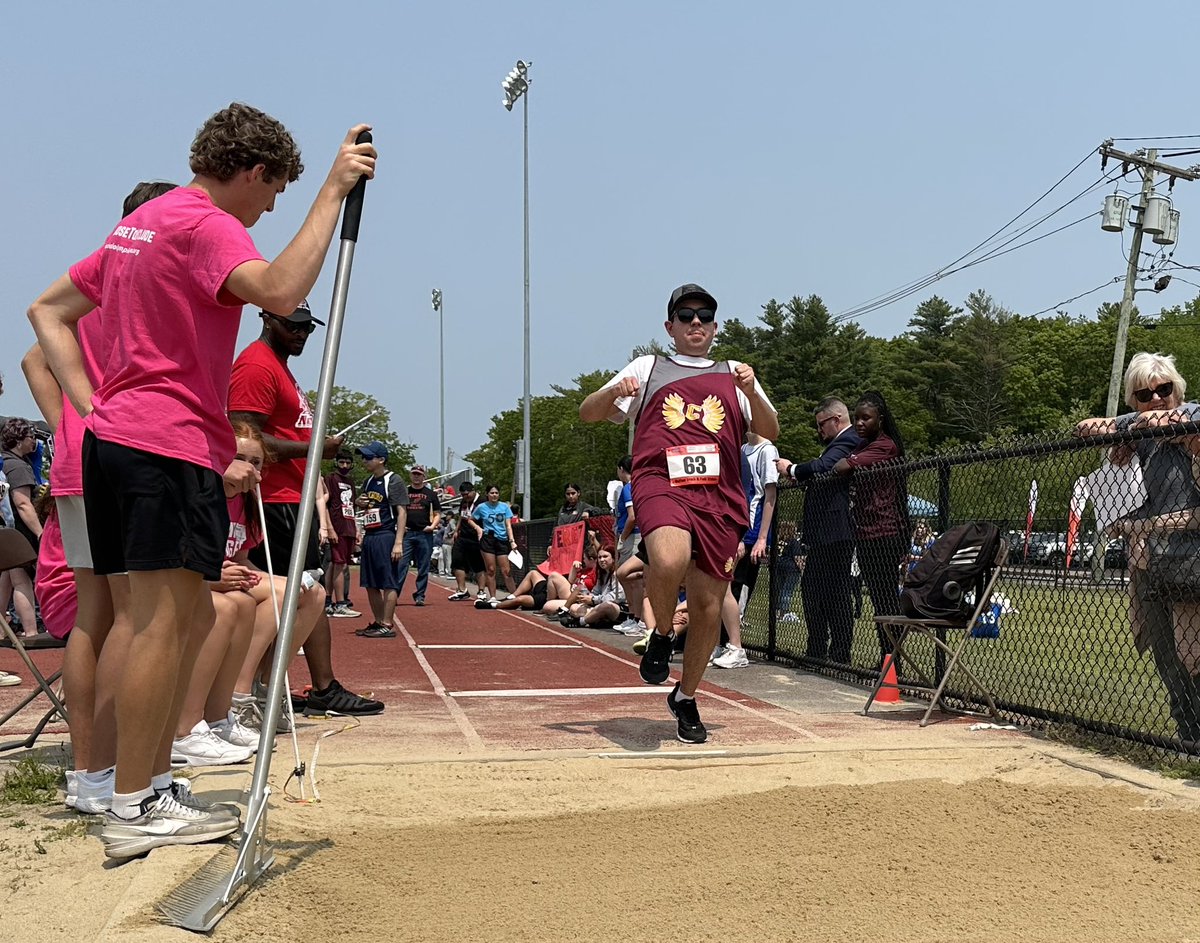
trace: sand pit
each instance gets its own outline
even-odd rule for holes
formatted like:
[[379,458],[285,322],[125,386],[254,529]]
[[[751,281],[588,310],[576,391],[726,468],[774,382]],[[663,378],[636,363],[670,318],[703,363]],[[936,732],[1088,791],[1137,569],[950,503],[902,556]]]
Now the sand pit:
[[[675,752],[608,758],[578,753],[506,754],[476,759],[382,757],[370,764],[336,756],[323,768],[321,805],[275,804],[270,831],[279,838],[277,867],[217,927],[214,940],[660,941],[684,927],[690,940],[940,941],[1155,941],[1192,939],[1190,903],[1200,892],[1200,806],[1188,785],[1020,737],[1001,745],[904,748],[841,743],[808,750],[784,745],[698,756]],[[30,810],[0,821],[1,908],[5,939],[161,941],[192,938],[157,922],[151,905],[213,853],[205,848],[164,849],[118,868],[105,868],[97,839],[84,835],[48,841],[38,836],[71,820],[56,810]],[[245,781],[245,773],[200,776],[197,788],[223,798]]]

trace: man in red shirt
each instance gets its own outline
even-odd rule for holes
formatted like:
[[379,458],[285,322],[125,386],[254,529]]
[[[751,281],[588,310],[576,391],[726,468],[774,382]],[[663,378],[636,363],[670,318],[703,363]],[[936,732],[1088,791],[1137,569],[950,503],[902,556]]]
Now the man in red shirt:
[[[285,317],[262,309],[263,333],[236,357],[231,374],[228,407],[231,420],[244,421],[260,431],[275,460],[264,468],[261,487],[266,517],[265,542],[251,551],[251,560],[262,569],[266,566],[266,542],[270,545],[271,561],[277,573],[284,574],[290,565],[313,418],[312,409],[307,397],[287,366],[288,357],[301,355],[310,334],[323,322],[313,317],[307,302],[303,302]],[[347,691],[334,677],[331,660],[331,636],[328,618],[323,611],[303,647],[313,686],[303,709],[309,714],[337,713],[361,715],[380,714],[385,705]],[[319,529],[315,519],[305,551],[305,570],[320,572]],[[342,444],[341,437],[328,437],[322,455],[332,458]],[[254,692],[237,692],[236,700]]]

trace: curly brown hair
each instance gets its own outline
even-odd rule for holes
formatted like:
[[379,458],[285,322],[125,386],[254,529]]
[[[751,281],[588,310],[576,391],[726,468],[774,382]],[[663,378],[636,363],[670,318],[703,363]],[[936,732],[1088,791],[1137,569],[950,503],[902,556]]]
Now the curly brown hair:
[[244,103],[234,102],[208,119],[198,132],[192,144],[189,165],[193,173],[210,177],[223,182],[230,180],[239,172],[261,164],[266,167],[265,176],[269,181],[285,177],[289,183],[296,181],[304,169],[300,159],[300,151],[291,135],[280,122],[261,111]]

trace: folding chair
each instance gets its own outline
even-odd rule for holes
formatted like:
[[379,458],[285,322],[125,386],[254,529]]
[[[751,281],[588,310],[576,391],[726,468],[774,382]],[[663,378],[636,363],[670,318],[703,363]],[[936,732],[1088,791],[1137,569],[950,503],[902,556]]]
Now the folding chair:
[[[28,736],[21,740],[0,744],[0,752],[21,748],[30,749],[40,734],[56,715],[60,715],[65,723],[69,719],[62,700],[53,689],[53,685],[61,678],[61,669],[55,672],[48,678],[40,671],[29,655],[21,637],[16,634],[9,623],[5,613],[0,612],[0,627],[6,640],[16,652],[37,684],[36,688],[0,719],[0,729],[43,693],[53,705],[45,713]],[[0,527],[0,572],[29,565],[36,561],[36,554],[28,540],[13,528]]]
[[[897,669],[895,682],[886,681],[889,665],[887,659],[862,711],[865,716],[882,688],[930,693],[931,700],[920,722],[921,727],[927,726],[932,713],[941,703],[945,687],[954,669],[958,668],[982,695],[993,718],[999,720],[999,715],[991,693],[968,666],[963,656],[972,635],[971,628],[977,624],[981,614],[990,611],[992,594],[1008,554],[1008,542],[1001,539],[993,562],[981,587],[976,587],[975,607],[968,617],[956,620],[915,618],[898,616],[876,616],[874,621],[892,645],[892,660]],[[927,637],[933,643],[936,660],[949,656],[936,683],[905,648],[911,635]],[[899,683],[899,667],[907,663],[921,683]],[[948,633],[959,633],[961,637],[953,644],[947,641]]]

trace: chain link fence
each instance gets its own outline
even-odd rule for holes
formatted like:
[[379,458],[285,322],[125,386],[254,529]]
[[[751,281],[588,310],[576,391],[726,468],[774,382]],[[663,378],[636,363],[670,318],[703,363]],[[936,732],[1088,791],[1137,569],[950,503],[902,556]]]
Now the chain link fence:
[[[998,526],[1011,548],[986,625],[976,626],[965,657],[1008,719],[1025,724],[1058,724],[1142,745],[1162,753],[1200,756],[1200,474],[1198,423],[1067,438],[1023,439],[1005,445],[862,469],[847,477],[828,476],[780,490],[768,580],[761,579],[744,617],[743,642],[767,658],[867,683],[878,677],[883,648],[872,617],[878,612],[898,612],[898,590],[905,571],[923,553],[932,537],[961,522],[990,521]],[[932,646],[911,645],[911,653],[937,681],[945,670]],[[950,677],[949,702],[980,709],[959,677]],[[851,509],[840,531],[829,518],[840,488]]]

